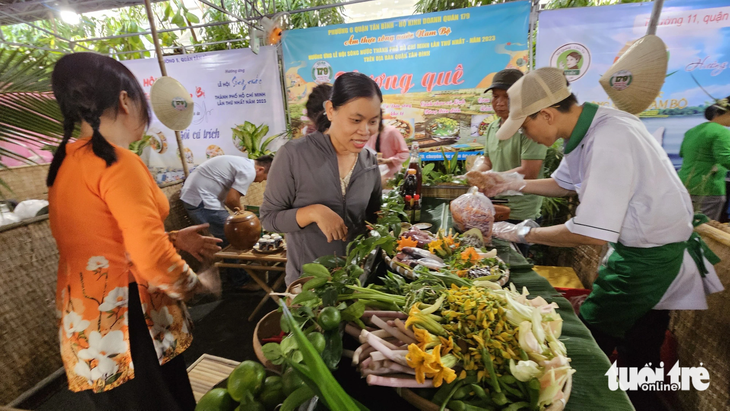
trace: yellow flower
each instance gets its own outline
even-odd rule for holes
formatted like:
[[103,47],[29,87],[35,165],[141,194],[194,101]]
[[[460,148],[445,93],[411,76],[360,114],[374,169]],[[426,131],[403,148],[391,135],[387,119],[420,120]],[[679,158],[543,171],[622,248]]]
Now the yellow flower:
[[438,250],[443,251],[443,242],[440,240],[434,240],[428,244],[429,250],[430,252],[436,254]]
[[442,355],[446,355],[447,354],[453,350],[454,346],[453,336],[449,336],[448,339],[447,339],[443,337],[438,337],[440,341],[443,348],[442,349]]
[[422,350],[415,344],[410,344],[408,348],[409,353],[406,356],[406,360],[408,365],[416,371],[416,381],[422,384],[425,380],[426,374],[434,374],[437,370],[431,368],[434,356]]
[[479,261],[480,260],[480,256],[479,255],[473,247],[468,247],[467,249],[462,252],[460,256],[462,260],[467,261],[465,262],[475,263]]
[[420,349],[425,351],[426,349],[431,348],[435,346],[440,342],[439,338],[430,333],[426,330],[419,327],[413,327],[413,331],[415,335],[418,342],[418,346]]

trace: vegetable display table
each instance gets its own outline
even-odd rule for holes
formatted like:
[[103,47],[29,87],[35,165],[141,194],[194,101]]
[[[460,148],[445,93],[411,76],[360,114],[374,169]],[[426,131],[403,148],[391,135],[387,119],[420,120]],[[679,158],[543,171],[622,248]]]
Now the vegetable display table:
[[[608,359],[600,349],[589,331],[575,313],[569,301],[553,288],[547,280],[536,273],[520,253],[516,251],[506,242],[494,238],[493,245],[498,249],[498,256],[510,265],[510,279],[519,290],[526,286],[532,296],[541,296],[548,302],[556,302],[559,307],[557,311],[564,321],[560,339],[566,346],[568,355],[571,359],[571,365],[576,371],[573,377],[572,393],[565,409],[578,411],[595,409],[612,410],[634,410],[625,392],[619,390],[611,391],[608,387],[608,380],[605,374],[611,365]],[[452,224],[447,200],[424,199],[422,221],[432,223],[434,231],[441,227],[448,229]]]
[[[269,254],[261,253],[251,250],[239,250],[230,245],[214,255],[217,260],[222,260],[215,263],[216,267],[237,268],[245,270],[254,281],[261,286],[266,293],[247,320],[251,322],[269,298],[273,298],[277,302],[280,297],[269,295],[284,284],[285,276],[285,268],[287,260],[286,253],[286,247],[281,251]],[[272,287],[269,287],[265,279],[259,276],[267,272],[276,272],[278,276]],[[227,260],[236,262],[223,262]]]
[[[564,320],[560,340],[565,344],[572,367],[576,370],[572,382],[572,391],[565,410],[581,411],[601,409],[608,411],[629,411],[634,409],[624,391],[611,391],[608,387],[608,380],[605,374],[610,366],[609,360],[600,349],[588,330],[576,315],[571,304],[556,291],[545,278],[538,275],[520,253],[513,248],[510,243],[495,239],[492,244],[498,249],[498,256],[510,265],[511,281],[518,288],[527,287],[532,297],[541,296],[548,302],[556,302],[559,307],[557,311]],[[371,409],[391,409],[406,410],[414,408],[404,400],[397,397],[394,390],[383,387],[368,387],[365,382],[346,361],[342,361],[335,375],[348,393]],[[451,215],[448,206],[448,201],[424,198],[422,210],[422,221],[433,224],[432,232],[440,227],[447,228],[452,227]]]

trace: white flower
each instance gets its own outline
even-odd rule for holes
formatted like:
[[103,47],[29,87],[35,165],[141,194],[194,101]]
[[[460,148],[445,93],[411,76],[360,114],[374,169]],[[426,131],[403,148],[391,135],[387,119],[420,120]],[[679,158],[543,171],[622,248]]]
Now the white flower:
[[510,359],[510,371],[515,378],[520,381],[525,382],[529,381],[533,378],[538,377],[543,373],[536,362],[530,360],[526,361],[519,361],[516,365],[514,360]]
[[109,267],[109,263],[107,259],[105,257],[101,256],[94,256],[89,259],[86,269],[90,271],[95,271],[98,269],[108,268]]
[[168,307],[164,307],[159,311],[151,310],[149,313],[153,323],[152,332],[154,345],[157,352],[158,358],[162,358],[165,352],[172,346],[175,341],[174,335],[169,331],[169,327],[173,324],[174,318],[169,312]]
[[67,338],[71,338],[74,333],[81,332],[85,330],[90,325],[90,321],[85,320],[78,314],[74,312],[70,312],[63,317],[63,328],[65,331]]
[[174,322],[174,318],[169,312],[168,307],[164,307],[159,311],[151,310],[150,315],[155,328],[159,328],[159,331],[166,329]]
[[103,359],[111,359],[112,357],[127,351],[127,342],[124,341],[124,332],[117,330],[115,331],[111,331],[103,337],[101,335],[98,331],[92,331],[89,336],[89,348],[78,351],[78,358],[85,360],[91,360],[95,359],[100,361]]
[[109,294],[104,298],[104,302],[99,306],[99,311],[107,312],[113,310],[118,307],[127,305],[128,297],[128,288],[124,287],[117,287],[109,292]]
[[78,375],[85,377],[90,383],[100,379],[106,379],[115,374],[118,370],[118,366],[112,358],[118,354],[124,353],[127,349],[127,342],[124,341],[124,335],[122,331],[112,331],[102,337],[98,331],[92,331],[89,336],[89,348],[78,351],[78,358],[82,360],[96,360],[96,366],[92,368],[84,361],[80,361],[74,368],[74,372]]
[[95,381],[100,379],[105,380],[117,373],[119,367],[118,366],[115,361],[109,358],[104,357],[99,360],[92,370],[86,362],[87,361],[79,361],[74,368],[74,372],[78,375],[87,379],[87,382],[91,385]]
[[166,351],[173,345],[175,341],[175,336],[170,332],[165,330],[153,338],[153,342],[157,353],[158,359],[161,359]]

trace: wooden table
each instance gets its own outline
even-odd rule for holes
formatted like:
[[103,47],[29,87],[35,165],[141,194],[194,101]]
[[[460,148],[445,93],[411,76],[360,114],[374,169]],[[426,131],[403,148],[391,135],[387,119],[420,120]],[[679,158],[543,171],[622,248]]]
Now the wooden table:
[[[230,245],[214,255],[217,260],[235,260],[235,263],[219,261],[215,263],[216,267],[239,268],[245,270],[253,280],[265,290],[266,294],[262,299],[247,320],[252,321],[258,312],[269,298],[273,298],[278,303],[279,297],[270,294],[282,285],[285,279],[285,268],[287,260],[286,253],[286,245],[282,251],[269,254],[257,252],[253,250],[239,250]],[[278,277],[271,288],[269,287],[265,279],[259,276],[268,272],[278,272]]]

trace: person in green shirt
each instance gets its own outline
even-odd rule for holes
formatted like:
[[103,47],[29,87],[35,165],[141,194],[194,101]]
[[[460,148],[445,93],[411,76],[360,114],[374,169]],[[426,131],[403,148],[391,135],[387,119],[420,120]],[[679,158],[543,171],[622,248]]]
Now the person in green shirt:
[[[500,127],[509,116],[509,98],[506,90],[524,75],[521,71],[514,69],[505,69],[496,74],[491,85],[486,92],[492,91],[492,106],[499,119],[491,123],[486,130],[486,140],[483,162],[474,168],[479,171],[493,170],[499,172],[507,171],[520,173],[527,179],[534,179],[543,178],[542,171],[542,164],[548,148],[529,139],[518,131],[512,137],[506,140],[500,140],[495,136]],[[534,195],[519,195],[499,197],[508,199],[510,210],[510,221],[517,223],[527,219],[539,220],[543,197]]]
[[714,220],[719,220],[726,201],[726,184],[725,180],[730,166],[730,129],[730,104],[727,97],[708,107],[705,111],[705,116],[708,121],[697,126],[687,131],[681,145],[679,154],[683,159],[683,163],[679,173],[680,178],[690,194],[694,208]]

